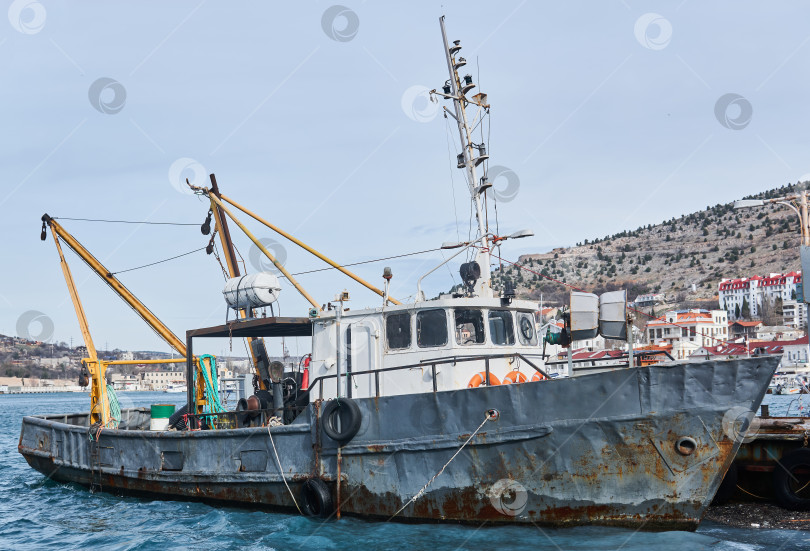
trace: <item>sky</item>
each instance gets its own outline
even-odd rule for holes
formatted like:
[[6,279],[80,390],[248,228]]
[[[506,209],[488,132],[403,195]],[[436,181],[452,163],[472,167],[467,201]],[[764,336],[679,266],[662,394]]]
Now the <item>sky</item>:
[[[199,233],[209,205],[183,188],[182,179],[207,186],[207,174],[214,172],[223,192],[338,261],[348,263],[426,250],[466,237],[470,221],[469,195],[455,161],[458,133],[425,94],[448,79],[438,19],[444,13],[450,40],[460,39],[468,71],[490,102],[489,169],[496,177],[499,233],[531,228],[536,236],[506,243],[502,251],[510,259],[660,221],[808,177],[809,4],[800,2],[476,1],[344,2],[65,2],[6,1],[8,20],[0,20],[0,120],[0,176],[4,262],[0,277],[0,333],[80,344],[81,336],[52,240],[39,241],[41,214],[53,215],[111,271],[125,270],[204,247],[209,238]],[[198,252],[172,261],[121,274],[121,280],[181,338],[188,329],[224,323],[223,275],[214,258]],[[67,253],[97,348],[171,350],[71,252]],[[418,278],[444,259],[436,252],[358,266],[357,273],[381,287],[383,266],[393,268],[392,296],[412,300]],[[299,281],[323,304],[347,288],[353,308],[379,305],[382,299],[333,271],[301,275]],[[291,272],[322,268],[323,263],[252,221],[249,229],[271,245]],[[424,280],[429,297],[458,283],[456,261]],[[285,281],[278,306],[282,315],[306,315],[308,304]],[[262,268],[248,240],[232,225],[236,243],[251,272]],[[63,219],[83,218],[196,224],[191,226],[96,223]],[[231,343],[217,342],[211,352],[229,352]],[[307,343],[294,342],[290,352],[303,351]]]

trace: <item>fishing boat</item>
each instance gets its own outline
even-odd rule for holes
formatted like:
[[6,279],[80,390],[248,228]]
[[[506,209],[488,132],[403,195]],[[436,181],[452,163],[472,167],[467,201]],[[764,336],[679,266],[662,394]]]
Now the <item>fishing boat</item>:
[[[150,410],[144,407],[115,412],[103,383],[103,364],[87,362],[94,389],[90,412],[24,417],[18,449],[31,466],[52,479],[115,493],[238,504],[324,518],[352,515],[368,519],[563,526],[581,524],[618,525],[650,530],[696,529],[746,434],[738,424],[756,413],[780,358],[774,357],[694,362],[676,361],[647,365],[635,354],[622,291],[600,296],[574,291],[560,331],[537,333],[538,303],[516,297],[509,285],[494,285],[490,269],[492,249],[531,232],[497,236],[487,226],[488,156],[485,143],[473,143],[472,130],[489,111],[486,94],[477,93],[471,76],[459,76],[461,41],[448,42],[443,18],[441,28],[449,79],[431,97],[450,103],[443,111],[457,123],[462,152],[456,161],[466,178],[479,234],[474,240],[444,245],[456,253],[419,279],[415,301],[403,303],[388,293],[393,271],[385,268],[381,290],[223,194],[212,174],[210,187],[191,187],[211,203],[202,233],[219,236],[230,277],[223,293],[236,318],[218,326],[189,329],[184,340],[159,331],[186,359],[187,404],[169,420],[170,430],[150,430]],[[280,233],[381,297],[375,306],[348,310],[348,293],[340,292],[326,305],[315,300],[243,224],[234,209]],[[195,341],[210,338],[247,339],[256,371],[254,394],[227,412],[217,400],[216,358],[194,354]],[[261,309],[280,301],[281,281],[271,273],[240,274],[227,220],[236,224],[313,307],[298,317],[260,316]],[[545,364],[544,343],[564,345],[597,333],[616,339],[629,338],[624,364],[579,375],[569,363]],[[463,253],[461,289],[429,299],[421,288],[423,279]],[[268,359],[265,339],[311,338],[311,353],[298,368]],[[54,219],[43,217],[43,237],[47,225],[76,250]],[[114,276],[101,266],[94,270],[115,289]],[[154,320],[125,298],[155,329]]]

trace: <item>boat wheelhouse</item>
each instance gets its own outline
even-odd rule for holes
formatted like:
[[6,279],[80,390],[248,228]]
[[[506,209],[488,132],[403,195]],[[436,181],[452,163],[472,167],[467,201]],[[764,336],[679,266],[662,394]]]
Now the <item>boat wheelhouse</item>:
[[[539,313],[537,303],[519,300],[506,302],[496,298],[465,297],[442,298],[405,305],[343,311],[338,321],[337,310],[322,312],[313,322],[311,374],[313,378],[338,374],[337,361],[341,361],[341,373],[345,374],[345,396],[359,398],[364,397],[463,389],[472,385],[478,376],[492,384],[538,380],[562,374],[557,367],[550,373],[544,369],[542,346],[536,327]],[[333,398],[337,396],[337,376],[317,394],[317,398]],[[401,367],[408,365],[418,366],[405,371],[394,370],[378,375],[354,373]],[[344,350],[342,355],[337,354],[338,346]],[[481,379],[475,386],[485,383]]]

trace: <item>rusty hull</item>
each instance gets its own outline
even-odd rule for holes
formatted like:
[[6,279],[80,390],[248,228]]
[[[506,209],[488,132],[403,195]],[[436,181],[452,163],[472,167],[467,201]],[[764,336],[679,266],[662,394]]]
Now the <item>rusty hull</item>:
[[[594,524],[629,526],[650,530],[695,529],[738,450],[739,442],[723,432],[723,417],[731,408],[757,410],[780,358],[760,357],[750,359],[662,364],[531,383],[356,400],[364,418],[358,434],[341,449],[340,471],[337,464],[337,444],[320,432],[318,404],[312,404],[293,424],[271,429],[285,477],[299,503],[302,483],[313,475],[326,480],[336,496],[336,473],[340,472],[340,513],[388,520],[438,473],[485,418],[485,411],[495,408],[500,414],[498,421],[488,421],[419,498],[396,516],[396,520],[558,525]],[[56,481],[73,482],[107,491],[176,499],[199,499],[295,512],[295,505],[283,482],[266,428],[182,432],[141,430],[149,425],[148,410],[128,410],[120,430],[103,430],[94,455],[88,436],[87,415],[25,417],[18,448],[31,466]],[[694,452],[684,456],[676,447],[684,437],[694,440]]]

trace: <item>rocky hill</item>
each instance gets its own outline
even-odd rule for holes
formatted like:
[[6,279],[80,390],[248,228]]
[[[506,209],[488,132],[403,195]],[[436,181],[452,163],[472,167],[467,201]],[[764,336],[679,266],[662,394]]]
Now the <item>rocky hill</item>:
[[[507,280],[515,286],[518,296],[539,300],[541,295],[545,304],[566,304],[569,289],[548,279],[552,278],[590,292],[599,293],[620,288],[628,289],[629,301],[646,292],[663,293],[668,297],[666,302],[707,306],[716,305],[718,284],[721,279],[796,270],[800,270],[799,253],[800,236],[798,219],[791,209],[779,205],[733,210],[732,201],[663,222],[580,243],[573,247],[555,249],[547,253],[522,255],[517,263],[532,270],[537,274],[504,264],[504,270],[493,273],[493,284],[500,289]],[[788,185],[745,198],[765,199],[782,196],[808,187],[809,182]]]

